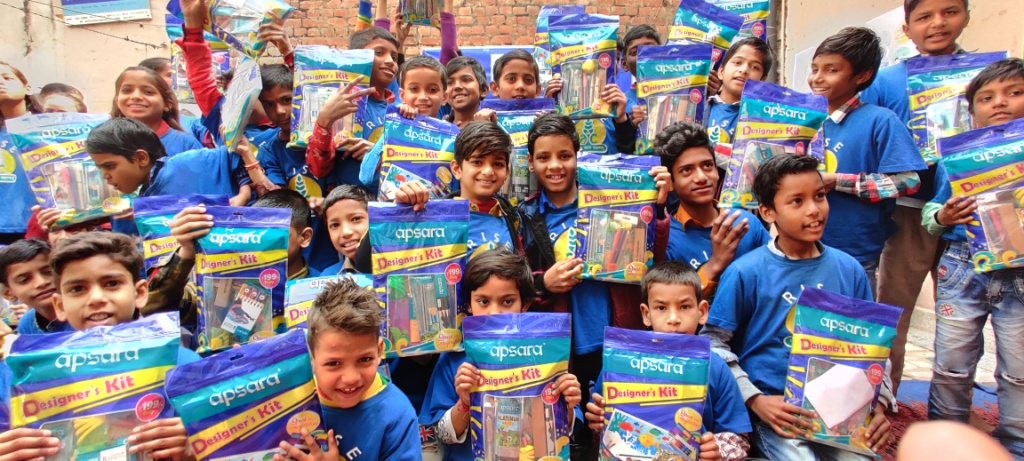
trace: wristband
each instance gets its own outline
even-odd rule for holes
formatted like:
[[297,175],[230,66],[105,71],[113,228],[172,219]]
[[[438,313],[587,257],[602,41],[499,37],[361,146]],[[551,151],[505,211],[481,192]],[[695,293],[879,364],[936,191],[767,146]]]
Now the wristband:
[[460,399],[457,408],[458,411],[468,413],[470,409],[471,408],[467,405]]
[[260,166],[260,164],[259,160],[255,160],[252,164],[244,165],[244,168],[248,171],[250,171]]

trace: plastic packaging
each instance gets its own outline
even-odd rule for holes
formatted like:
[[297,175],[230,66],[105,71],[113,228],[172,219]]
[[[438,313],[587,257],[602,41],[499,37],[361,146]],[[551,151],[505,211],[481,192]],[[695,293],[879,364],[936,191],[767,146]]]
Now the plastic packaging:
[[[338,91],[354,81],[359,82],[352,91],[359,91],[368,87],[373,65],[374,51],[369,49],[349,50],[339,50],[323,46],[312,46],[302,45],[295,49],[295,70],[293,104],[290,141],[287,147],[303,149],[307,147],[320,111],[326,102]],[[359,98],[357,112],[336,121],[331,128],[335,141],[335,146],[339,144],[342,138],[362,138],[362,133],[365,122],[366,98]]]
[[615,113],[615,106],[600,98],[605,85],[615,83],[615,73],[617,59],[616,44],[619,25],[619,16],[573,14],[549,17],[550,60],[553,78],[560,78],[564,82],[558,98],[560,112],[575,119],[586,118],[609,118]]
[[647,108],[647,118],[639,125],[636,152],[640,154],[652,154],[655,137],[671,124],[682,121],[704,125],[708,76],[711,70],[712,45],[707,44],[692,45],[642,46],[638,48],[636,68],[638,104]]
[[451,193],[454,177],[451,171],[451,163],[455,158],[454,153],[455,139],[459,131],[457,127],[450,123],[420,115],[411,120],[401,116],[395,106],[389,106],[386,113],[380,171],[381,180],[378,199],[384,201],[393,201],[397,191],[402,184],[408,181],[420,182],[430,190],[432,199],[441,199]]

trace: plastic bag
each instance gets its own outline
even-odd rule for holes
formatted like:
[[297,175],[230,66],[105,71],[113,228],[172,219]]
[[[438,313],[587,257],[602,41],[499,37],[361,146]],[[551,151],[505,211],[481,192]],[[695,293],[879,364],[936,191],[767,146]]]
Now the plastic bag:
[[176,239],[171,234],[169,226],[174,216],[185,208],[197,206],[229,206],[229,197],[220,195],[188,195],[184,196],[168,196],[140,197],[134,201],[134,216],[142,242],[145,272],[148,273],[150,269],[158,264],[166,256],[175,252],[179,246]]
[[298,328],[308,328],[306,323],[308,312],[317,296],[322,293],[329,283],[345,279],[351,279],[359,286],[372,290],[372,277],[365,274],[347,273],[334,276],[316,277],[288,281],[286,285],[285,307],[284,312],[286,328],[290,330]]
[[480,109],[495,109],[499,125],[511,136],[513,146],[510,156],[510,173],[502,191],[514,206],[539,191],[539,184],[535,175],[529,170],[528,155],[528,134],[538,112],[555,112],[555,100],[548,98],[538,98],[536,99],[518,99],[508,100],[486,99],[480,102]]
[[652,167],[660,165],[660,159],[653,156],[583,154],[578,158],[579,206],[577,225],[578,243],[570,239],[568,250],[583,260],[582,278],[620,283],[638,284],[653,262],[653,245],[655,233],[655,207],[658,195],[654,179],[649,173]]
[[639,125],[636,151],[640,154],[652,154],[655,137],[671,124],[682,121],[704,125],[708,76],[711,70],[712,45],[707,44],[692,45],[642,46],[638,48],[636,68],[638,104],[647,108],[647,118]]
[[412,206],[370,202],[369,207],[369,235],[372,252],[373,284],[375,292],[387,316],[381,334],[385,341],[385,352],[387,357],[420,355],[462,349],[461,318],[464,314],[467,302],[460,290],[467,260],[467,241],[469,229],[469,203],[464,200],[436,200],[429,203],[423,211],[415,212]]
[[397,191],[402,184],[408,181],[420,182],[431,191],[431,199],[442,199],[451,193],[454,177],[451,171],[451,163],[455,158],[454,153],[455,139],[459,131],[457,127],[450,123],[420,115],[411,120],[401,116],[395,106],[389,106],[386,113],[380,171],[381,180],[378,199],[384,201],[393,201]]
[[811,155],[822,162],[822,169],[826,166],[823,138],[820,132],[828,115],[827,101],[823,96],[799,93],[771,83],[748,80],[744,88],[736,129],[736,138],[732,146],[729,169],[723,185],[719,206],[724,208],[728,207],[757,208],[758,203],[752,192],[753,181],[759,166],[772,157],[783,153]]
[[728,11],[703,0],[680,0],[672,25],[669,30],[668,43],[709,43],[713,45],[712,65],[713,69],[717,69],[721,63],[722,58],[743,25],[744,19],[736,14]]
[[524,313],[466,317],[464,323],[466,338],[465,345],[468,362],[478,367],[483,382],[473,388],[470,395],[471,439],[475,458],[488,460],[521,459],[552,461],[569,459],[570,413],[564,398],[557,391],[554,384],[560,376],[567,373],[571,346],[570,315],[558,313]]
[[542,87],[545,89],[552,76],[552,72],[550,60],[549,21],[550,16],[560,16],[576,14],[585,14],[585,5],[542,5],[537,15],[536,22],[534,49],[533,55],[539,69],[538,79]]
[[441,23],[440,13],[444,0],[402,0],[400,6],[404,19],[405,23],[421,26],[440,27]]
[[[351,91],[359,91],[368,87],[373,65],[374,51],[366,49],[352,50],[338,50],[323,46],[308,46],[302,45],[295,49],[295,70],[293,104],[290,141],[287,147],[305,149],[312,134],[320,111],[324,105],[339,89],[343,89],[352,81],[360,82]],[[362,138],[365,114],[366,98],[361,98],[358,102],[357,112],[336,121],[331,128],[335,140],[334,144],[338,145],[342,138]]]
[[258,38],[260,26],[272,23],[275,17],[286,19],[295,9],[282,0],[214,0],[209,3],[208,23],[203,26],[222,41],[250,58],[255,59],[259,58],[266,49],[267,43]]
[[767,41],[767,20],[771,11],[771,0],[742,1],[730,0],[710,0],[710,2],[726,11],[739,15],[743,19],[743,23],[736,38],[752,36]]
[[[166,18],[166,31],[170,41],[171,63],[173,74],[171,81],[171,88],[180,103],[192,104],[196,103],[193,93],[188,83],[186,61],[182,48],[175,42],[183,37],[183,21],[175,16],[168,14]],[[204,38],[211,47],[212,75],[216,78],[220,77],[231,68],[231,63],[229,47],[209,32],[204,32]]]
[[902,308],[853,298],[812,288],[806,288],[801,295],[794,311],[792,346],[785,392],[786,402],[816,413],[817,417],[810,421],[814,429],[810,438],[796,435],[818,443],[852,451],[863,455],[880,457],[869,449],[866,433],[886,371],[885,367]]
[[222,111],[223,115],[222,121],[224,141],[228,151],[233,153],[244,136],[244,130],[256,105],[260,103],[258,98],[262,90],[262,78],[257,60],[243,59],[237,68],[226,93]]
[[614,105],[603,100],[601,94],[607,84],[615,83],[616,44],[619,25],[619,16],[575,14],[549,17],[550,58],[553,78],[560,78],[564,82],[558,98],[560,112],[573,118],[609,118],[615,113]]

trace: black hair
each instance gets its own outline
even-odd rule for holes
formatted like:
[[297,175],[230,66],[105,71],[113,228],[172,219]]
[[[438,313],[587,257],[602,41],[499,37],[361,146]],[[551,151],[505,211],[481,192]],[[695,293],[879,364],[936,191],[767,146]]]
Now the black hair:
[[488,83],[486,78],[486,74],[481,64],[474,58],[466,56],[459,56],[450,60],[446,66],[446,74],[449,78],[456,73],[467,67],[470,68],[479,85],[481,98],[488,92]]
[[533,156],[535,144],[538,138],[546,136],[564,136],[570,139],[573,146],[574,152],[579,152],[581,147],[579,137],[573,121],[566,115],[554,113],[547,113],[536,119],[528,132],[528,152]]
[[667,127],[655,137],[653,149],[655,155],[660,157],[662,165],[667,168],[673,175],[672,169],[675,163],[685,150],[696,147],[703,147],[707,149],[713,162],[715,159],[710,140],[705,129],[694,123],[680,121],[672,124]]
[[870,29],[863,27],[846,27],[835,34],[825,39],[815,50],[813,57],[830,54],[839,55],[849,62],[853,69],[853,77],[867,71],[871,71],[871,78],[858,86],[856,91],[861,91],[869,87],[877,75],[881,62],[883,53],[879,37]]
[[41,88],[38,97],[41,102],[45,104],[46,99],[50,96],[55,95],[63,95],[72,99],[75,103],[76,111],[82,113],[88,112],[84,96],[78,89],[70,85],[62,83],[49,83]]
[[368,208],[368,203],[374,199],[369,191],[362,187],[354,185],[339,185],[332,190],[324,200],[322,207],[325,216],[328,209],[337,203],[343,200],[353,200],[362,204],[364,208]]
[[[28,90],[29,84],[25,75],[17,68],[5,61],[0,60],[0,66],[7,66],[11,71],[26,87],[26,93],[24,98],[26,105],[26,114],[39,114],[44,112],[41,103],[35,94],[31,94]],[[14,118],[8,114],[4,114],[0,111],[0,127],[5,127],[5,118]]]
[[291,210],[291,227],[300,232],[306,228],[311,227],[312,221],[311,211],[308,200],[301,194],[295,191],[288,189],[279,189],[269,192],[258,198],[252,206],[259,208],[279,208]]
[[641,296],[642,302],[649,305],[650,302],[648,298],[652,285],[657,284],[680,285],[686,285],[694,288],[697,304],[702,300],[702,285],[700,277],[694,269],[687,263],[680,261],[663,261],[654,264],[648,272],[643,277],[641,283]]
[[151,69],[155,72],[159,73],[163,71],[165,67],[171,65],[171,59],[164,57],[153,57],[142,60],[138,65],[139,67],[143,67]]
[[0,249],[0,284],[9,286],[8,279],[8,269],[13,265],[30,261],[40,255],[49,255],[51,248],[49,244],[46,240],[35,238],[29,238],[16,241],[8,246]]
[[760,166],[755,176],[752,191],[759,204],[775,210],[774,200],[782,179],[787,176],[811,172],[818,172],[819,160],[809,155],[787,154],[773,156]]
[[763,71],[761,80],[764,80],[767,76],[774,63],[774,55],[768,43],[760,38],[751,36],[733,42],[727,51],[722,62],[723,67],[743,46],[750,46],[761,55],[761,59]]
[[531,54],[521,49],[517,49],[506,53],[497,59],[492,67],[492,81],[499,82],[503,75],[504,67],[510,62],[514,60],[523,60],[530,64],[534,73],[534,76],[539,79],[540,72],[537,62]]
[[154,131],[144,124],[136,120],[125,117],[111,119],[99,125],[90,132],[86,140],[86,151],[91,154],[111,154],[123,157],[133,163],[136,151],[141,150],[146,151],[152,161],[165,157],[166,153],[164,146]]
[[379,27],[372,27],[357,32],[351,35],[349,41],[349,49],[365,49],[374,39],[383,39],[388,41],[395,45],[396,49],[401,49],[400,44],[393,34],[387,30]]
[[349,335],[364,336],[368,335],[379,336],[380,326],[385,320],[383,313],[372,290],[360,286],[347,277],[327,283],[324,289],[314,300],[309,310],[307,318],[308,331],[307,336],[307,344],[311,354],[315,353],[318,339],[324,334],[330,332],[339,332]]
[[54,281],[54,286],[59,287],[63,271],[69,263],[86,259],[96,256],[106,256],[123,267],[132,277],[133,282],[137,282],[141,279],[143,267],[143,256],[138,242],[138,238],[115,232],[83,232],[71,236],[58,242],[53,249],[50,255],[50,265],[53,271]]
[[[904,0],[904,6],[905,20],[908,24],[910,21],[910,17],[913,12],[924,0]],[[965,11],[969,11],[969,0],[962,0],[963,6]]]
[[661,36],[653,26],[648,24],[641,24],[629,28],[622,38],[617,43],[617,50],[620,56],[620,58],[624,56],[631,42],[643,38],[648,38],[653,40],[660,44],[662,44]]
[[115,82],[115,95],[112,103],[111,118],[116,118],[127,117],[120,109],[117,104],[122,84],[126,75],[130,72],[141,72],[149,79],[149,83],[156,89],[162,98],[166,109],[161,115],[162,120],[172,128],[180,131],[184,131],[180,124],[179,117],[179,104],[175,95],[167,81],[156,72],[147,67],[134,66],[126,68],[118,77]]
[[266,91],[278,87],[289,89],[293,89],[294,76],[293,71],[287,66],[283,64],[270,64],[260,66],[260,71],[262,83],[262,91]]
[[489,121],[473,121],[463,126],[455,141],[455,161],[461,165],[464,161],[469,159],[475,154],[479,156],[494,154],[501,154],[507,163],[511,153],[512,144],[510,136],[497,124]]
[[463,289],[467,300],[471,296],[472,292],[484,285],[492,277],[515,282],[521,297],[521,301],[524,308],[532,303],[538,295],[534,285],[531,270],[525,257],[504,248],[499,248],[486,251],[470,259],[466,267]]
[[989,64],[977,75],[971,80],[966,89],[966,97],[968,104],[969,110],[973,115],[974,107],[974,97],[979,90],[986,85],[995,81],[1002,82],[1009,79],[1024,79],[1024,60],[1017,58],[1008,58]]
[[404,87],[405,79],[408,72],[412,70],[421,68],[433,70],[439,74],[442,91],[447,90],[447,75],[445,67],[436,59],[432,57],[420,55],[409,57],[401,66],[398,75],[400,87]]

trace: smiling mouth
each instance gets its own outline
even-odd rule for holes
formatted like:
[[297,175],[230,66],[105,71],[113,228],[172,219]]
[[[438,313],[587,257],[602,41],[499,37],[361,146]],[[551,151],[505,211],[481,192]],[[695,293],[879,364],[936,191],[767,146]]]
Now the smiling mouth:
[[86,319],[87,321],[97,323],[106,321],[114,316],[109,313],[99,312],[89,315]]
[[334,390],[343,396],[343,397],[348,398],[352,398],[358,396],[360,391],[362,390],[363,386],[355,386],[357,387],[343,388],[339,388]]
[[344,242],[341,245],[342,250],[351,250],[357,248],[359,243],[359,240],[352,240]]
[[823,225],[824,225],[822,221],[816,221],[814,222],[806,225],[803,227],[811,231],[819,231],[823,229]]

